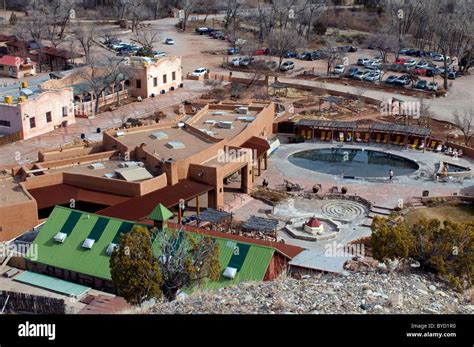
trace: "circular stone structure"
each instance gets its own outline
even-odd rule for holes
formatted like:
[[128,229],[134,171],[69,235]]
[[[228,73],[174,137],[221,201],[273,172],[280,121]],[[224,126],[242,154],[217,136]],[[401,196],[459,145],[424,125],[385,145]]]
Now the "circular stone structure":
[[323,233],[324,229],[324,225],[316,218],[313,215],[304,225],[304,230],[314,235],[320,234]]
[[328,174],[362,178],[369,178],[388,177],[389,170],[393,170],[396,176],[402,176],[411,174],[415,172],[419,169],[419,165],[414,161],[407,158],[389,153],[378,151],[356,148],[323,148],[321,149],[313,149],[301,151],[293,154],[288,157],[289,162],[297,166],[314,171]]
[[324,203],[321,207],[321,211],[324,216],[338,220],[349,221],[365,217],[367,215],[367,211],[365,207],[360,203],[348,200],[334,200]]

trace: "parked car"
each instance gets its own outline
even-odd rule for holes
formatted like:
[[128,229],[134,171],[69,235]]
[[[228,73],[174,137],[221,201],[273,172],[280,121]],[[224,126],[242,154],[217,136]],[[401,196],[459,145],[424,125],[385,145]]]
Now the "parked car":
[[201,35],[208,34],[214,30],[214,29],[207,27],[200,27],[195,29],[196,32]]
[[174,45],[174,40],[171,38],[166,38],[165,43],[165,44],[170,45]]
[[359,70],[357,67],[351,67],[347,72],[346,76],[350,78],[353,78],[354,76]]
[[458,73],[454,71],[450,71],[449,73],[448,71],[448,77],[446,78],[450,79],[454,79],[453,80],[457,78],[458,77],[459,77]]
[[438,82],[433,82],[429,83],[426,89],[429,91],[437,91],[439,89],[439,85]]
[[345,69],[345,66],[343,65],[336,65],[333,72],[335,74],[340,74],[344,73]]
[[416,69],[425,69],[429,67],[429,63],[427,61],[423,60],[419,61],[415,66]]
[[364,80],[366,77],[370,72],[371,71],[360,70],[358,71],[354,74],[354,79],[360,80]]
[[404,48],[400,50],[399,53],[400,54],[404,55],[408,55],[407,53],[411,50],[408,48]]
[[284,57],[287,58],[295,58],[299,55],[296,52],[292,51],[287,51],[284,53]]
[[268,61],[267,63],[266,61],[264,67],[270,70],[274,70],[278,67],[278,63],[275,61]]
[[410,84],[411,80],[410,76],[406,75],[402,75],[396,79],[394,84],[402,87],[406,86]]
[[445,58],[448,63],[451,61],[451,60],[449,56],[446,56],[446,57],[442,54],[438,54],[433,57],[433,60],[440,62],[444,62]]
[[380,81],[382,77],[382,74],[378,71],[373,71],[375,72],[371,72],[367,75],[366,75],[364,79],[371,82]]
[[256,49],[254,52],[254,55],[258,56],[261,55],[265,55],[265,49],[263,48],[258,48],[260,49]]
[[244,57],[240,60],[239,65],[241,66],[245,66],[245,67],[250,65],[250,64],[254,62],[254,58],[252,57]]
[[379,61],[375,60],[371,60],[364,64],[364,66],[365,68],[371,70],[376,70],[380,69],[381,65],[381,63]]
[[231,64],[235,66],[239,66],[240,64],[241,59],[242,61],[242,57],[234,57],[231,62]]
[[363,66],[368,62],[371,60],[367,58],[359,58],[357,61],[357,65],[362,66]]
[[239,53],[240,51],[240,49],[238,48],[229,48],[227,51],[228,55],[234,55]]
[[395,60],[394,64],[397,65],[401,65],[403,66],[407,60],[408,59],[403,58],[399,58]]
[[204,76],[208,71],[208,69],[203,67],[196,69],[191,73],[191,76],[195,76],[197,77]]
[[414,87],[416,89],[424,89],[422,90],[426,89],[428,84],[426,80],[418,80],[418,81]]
[[395,84],[395,80],[396,81],[398,77],[395,75],[390,75],[390,77],[389,75],[385,81],[385,83],[390,85]]
[[416,62],[414,59],[408,59],[408,61],[407,59],[403,65],[408,68],[412,68],[416,66],[417,63]]
[[154,51],[153,53],[155,58],[159,58],[167,56],[166,55],[166,53],[162,51]]
[[281,72],[282,71],[286,71],[293,70],[295,66],[294,62],[290,61],[284,61],[280,67]]

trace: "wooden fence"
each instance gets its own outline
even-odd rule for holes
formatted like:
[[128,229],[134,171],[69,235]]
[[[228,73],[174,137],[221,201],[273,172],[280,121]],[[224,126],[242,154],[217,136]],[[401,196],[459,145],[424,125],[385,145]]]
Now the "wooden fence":
[[0,291],[0,311],[6,303],[4,312],[17,313],[46,314],[65,314],[65,303],[63,299],[59,299],[16,292],[6,291]]

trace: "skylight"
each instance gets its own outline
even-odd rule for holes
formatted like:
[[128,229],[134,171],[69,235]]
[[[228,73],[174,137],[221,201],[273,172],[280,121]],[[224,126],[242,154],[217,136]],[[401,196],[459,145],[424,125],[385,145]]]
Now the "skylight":
[[66,239],[67,235],[66,233],[58,232],[54,237],[54,239],[55,241],[60,243],[64,243],[65,239]]
[[109,256],[111,256],[113,252],[117,246],[118,245],[114,243],[110,243],[106,250],[106,254]]
[[166,146],[171,149],[181,149],[185,148],[185,146],[182,142],[178,141],[171,141],[167,143]]
[[95,242],[95,240],[87,238],[82,245],[82,247],[87,249],[91,249]]
[[232,267],[227,267],[224,272],[223,275],[225,277],[230,279],[234,279],[236,275],[237,271],[237,269]]

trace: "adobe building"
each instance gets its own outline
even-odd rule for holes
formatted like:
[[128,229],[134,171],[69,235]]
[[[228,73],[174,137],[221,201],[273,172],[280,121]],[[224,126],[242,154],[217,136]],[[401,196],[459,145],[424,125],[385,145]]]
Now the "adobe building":
[[31,61],[29,58],[22,58],[20,57],[6,55],[0,58],[0,77],[10,77],[20,79],[28,76],[32,76],[36,75],[36,62]]
[[160,94],[164,94],[183,86],[182,75],[182,68],[181,57],[165,57],[156,59],[143,57],[130,57],[129,64],[129,69],[130,90],[131,96],[145,98],[158,96]]
[[274,103],[241,105],[231,104],[196,104],[197,112],[193,114],[184,113],[172,118],[137,127],[111,129],[103,133],[103,142],[95,146],[75,146],[40,152],[38,162],[15,167],[7,177],[0,177],[2,184],[0,188],[0,242],[10,240],[23,233],[48,217],[55,206],[59,205],[104,216],[139,222],[144,222],[159,203],[175,212],[181,200],[190,204],[197,214],[204,207],[225,208],[224,195],[229,188],[225,182],[228,177],[237,175],[240,179],[238,190],[244,193],[249,193],[255,177],[266,168],[267,154],[270,147],[268,140],[272,135],[274,113]]
[[53,130],[60,126],[64,126],[75,123],[73,99],[73,92],[72,88],[67,88],[43,90],[40,85],[47,80],[43,77],[38,79],[16,85],[4,87],[0,87],[0,94],[4,96],[0,100],[0,135],[19,134],[18,138],[23,139],[27,139],[44,134]]

